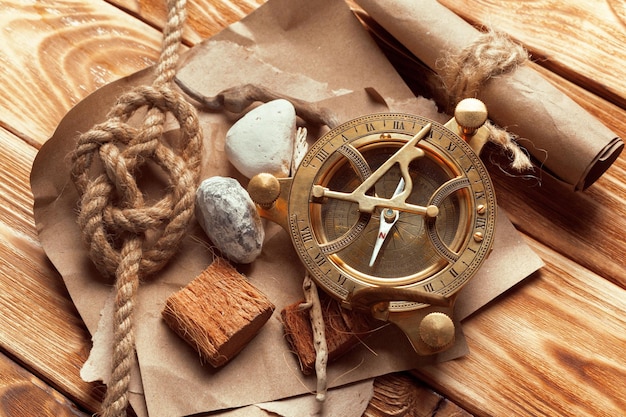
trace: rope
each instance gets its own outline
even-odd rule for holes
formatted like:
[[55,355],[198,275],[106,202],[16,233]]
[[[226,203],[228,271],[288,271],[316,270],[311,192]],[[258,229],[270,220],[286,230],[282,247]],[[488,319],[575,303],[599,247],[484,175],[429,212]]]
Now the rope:
[[[107,115],[107,120],[81,135],[72,154],[71,176],[79,194],[78,224],[89,250],[90,258],[103,276],[115,278],[115,299],[112,374],[102,406],[101,415],[107,417],[125,416],[128,405],[130,375],[135,359],[135,342],[133,326],[133,314],[140,280],[160,270],[174,254],[185,235],[194,211],[195,189],[199,180],[202,137],[195,109],[176,91],[170,87],[174,78],[185,17],[186,0],[168,1],[168,14],[160,57],[155,68],[156,78],[151,86],[139,86],[121,96]],[[152,205],[148,205],[137,181],[142,168],[149,164],[162,170],[166,183],[165,194]],[[163,137],[167,115],[172,115],[179,125],[180,137],[172,144]],[[146,109],[142,122],[130,124],[131,117]]]
[[[493,77],[510,72],[527,61],[528,53],[522,46],[511,41],[506,35],[494,31],[490,31],[480,35],[476,40],[465,47],[456,55],[449,56],[445,59],[443,67],[440,72],[441,78],[450,97],[450,102],[455,105],[461,100],[468,97],[476,97],[484,84]],[[490,133],[490,141],[508,151],[512,157],[511,167],[517,171],[532,170],[532,165],[528,156],[518,145],[513,134],[495,126],[490,121],[485,124]]]

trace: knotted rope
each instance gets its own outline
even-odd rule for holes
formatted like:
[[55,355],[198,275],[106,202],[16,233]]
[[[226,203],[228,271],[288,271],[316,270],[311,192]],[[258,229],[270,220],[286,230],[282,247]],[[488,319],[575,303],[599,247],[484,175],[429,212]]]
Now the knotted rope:
[[[482,87],[490,78],[510,72],[527,61],[528,53],[522,46],[510,40],[506,35],[494,31],[490,31],[480,35],[476,40],[465,47],[456,55],[448,56],[443,63],[443,67],[439,74],[450,97],[450,101],[454,106],[461,100],[468,97],[476,97]],[[490,140],[511,153],[512,157],[511,167],[519,172],[533,168],[528,155],[516,144],[513,134],[495,126],[490,121],[485,124],[490,132]]]
[[[79,194],[78,222],[91,259],[102,275],[115,279],[114,341],[111,378],[102,407],[102,416],[109,417],[125,415],[128,404],[130,374],[135,358],[135,344],[133,322],[137,291],[141,279],[160,270],[174,254],[185,234],[194,212],[195,189],[199,180],[202,137],[195,109],[171,86],[175,73],[184,22],[186,0],[168,1],[168,17],[164,32],[161,55],[155,68],[156,78],[151,86],[140,86],[122,95],[107,115],[107,120],[81,135],[72,154],[71,176]],[[148,205],[137,181],[139,170],[147,165],[160,168],[165,177],[166,193],[152,205]],[[172,144],[163,136],[167,115],[173,116],[179,124],[179,138]],[[142,122],[130,124],[129,119],[145,109]]]

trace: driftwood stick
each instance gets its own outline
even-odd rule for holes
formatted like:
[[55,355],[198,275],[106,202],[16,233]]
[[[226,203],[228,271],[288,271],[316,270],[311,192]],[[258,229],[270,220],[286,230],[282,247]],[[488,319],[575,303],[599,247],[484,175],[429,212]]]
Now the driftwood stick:
[[251,84],[245,84],[233,87],[223,90],[213,97],[209,97],[205,96],[193,89],[176,77],[176,82],[183,92],[206,108],[214,111],[223,109],[235,113],[241,113],[249,106],[255,102],[261,102],[265,103],[277,99],[285,99],[292,103],[296,111],[296,114],[307,122],[316,125],[325,125],[332,129],[339,124],[337,118],[331,110],[313,103],[280,94],[262,86]]
[[327,381],[326,374],[328,359],[328,350],[325,332],[325,324],[316,284],[312,280],[309,273],[307,271],[303,283],[303,290],[305,297],[305,302],[298,307],[301,309],[308,309],[311,324],[313,332],[313,343],[315,348],[316,356],[315,366],[317,381],[317,388],[316,399],[321,402],[325,400],[327,388]]
[[[359,344],[376,329],[380,327],[382,323],[373,319],[369,314],[345,309],[340,306],[338,302],[322,292],[319,295],[325,329],[325,334],[328,351],[328,359],[329,363],[339,358],[348,352],[354,347]],[[285,307],[281,312],[281,320],[284,327],[286,338],[300,362],[302,372],[306,375],[313,374],[316,356],[313,340],[313,331],[309,316],[309,311],[300,309],[301,305],[307,302],[302,300]]]

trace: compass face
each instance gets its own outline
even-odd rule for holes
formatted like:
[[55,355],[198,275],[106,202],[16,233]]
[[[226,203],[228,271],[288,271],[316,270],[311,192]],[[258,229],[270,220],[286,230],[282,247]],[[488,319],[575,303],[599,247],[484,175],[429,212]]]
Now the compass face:
[[[462,139],[443,126],[417,116],[390,113],[365,116],[346,123],[328,132],[307,153],[294,177],[289,200],[289,226],[295,248],[316,281],[330,294],[341,300],[347,300],[352,293],[366,287],[382,286],[407,288],[449,296],[459,290],[474,274],[490,251],[494,233],[496,206],[492,184],[480,159]],[[418,308],[418,304],[399,300],[391,306],[397,309]]]

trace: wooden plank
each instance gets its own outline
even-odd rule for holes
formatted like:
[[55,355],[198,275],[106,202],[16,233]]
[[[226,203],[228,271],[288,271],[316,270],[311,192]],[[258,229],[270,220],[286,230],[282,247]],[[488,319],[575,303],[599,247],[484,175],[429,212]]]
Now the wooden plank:
[[464,322],[464,328],[470,348],[470,355],[461,359],[422,369],[418,374],[462,407],[477,415],[521,416],[535,415],[566,416],[619,416],[626,408],[624,385],[626,378],[626,365],[623,360],[623,351],[626,344],[626,316],[626,291],[620,288],[537,242],[527,240],[548,265],[538,273]]
[[87,417],[87,414],[81,412],[68,399],[4,355],[0,353],[0,417],[30,417],[34,416],[47,417]]
[[440,2],[466,19],[474,23],[478,23],[506,33],[526,46],[540,64],[618,105],[626,109],[626,70],[624,66],[626,38],[626,10],[623,0],[595,0],[591,2],[587,0],[538,0],[530,1],[504,0],[440,0]]
[[4,151],[0,154],[0,312],[0,348],[29,367],[34,373],[79,404],[94,410],[99,402],[100,395],[97,385],[83,382],[79,375],[80,368],[87,357],[90,341],[90,337],[72,303],[60,276],[47,259],[36,237],[32,208],[32,197],[29,184],[29,171],[37,150],[0,128],[0,145]]
[[[187,20],[187,26],[184,33],[184,41],[191,46],[217,33],[222,29],[246,16],[266,1],[264,0],[226,0],[222,1],[208,0],[190,0],[187,4],[188,15]],[[154,27],[162,29],[166,20],[166,1],[142,0],[110,0],[108,1],[136,16]]]
[[574,193],[549,178],[544,178],[541,187],[530,187],[523,180],[512,178],[494,168],[491,172],[496,187],[500,205],[506,212],[517,228],[580,264],[621,287],[626,289],[626,261],[623,255],[626,208],[624,184],[626,173],[620,166],[615,166],[601,181],[584,193]]
[[51,0],[26,6],[18,0],[8,0],[0,3],[0,42],[3,46],[0,52],[0,82],[3,87],[0,91],[0,125],[18,136],[35,144],[41,144],[51,135],[60,120],[71,107],[93,91],[102,86],[153,64],[158,56],[162,35],[157,31],[109,4],[94,0]]

